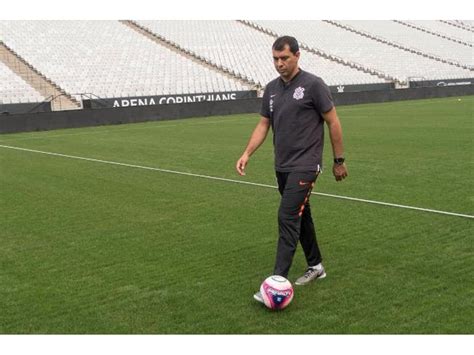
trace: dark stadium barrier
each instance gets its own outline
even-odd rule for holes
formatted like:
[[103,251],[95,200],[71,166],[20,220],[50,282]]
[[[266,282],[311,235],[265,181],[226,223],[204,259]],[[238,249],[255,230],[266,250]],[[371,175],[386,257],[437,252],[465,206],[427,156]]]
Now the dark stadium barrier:
[[355,92],[368,91],[387,90],[394,89],[395,87],[393,83],[378,83],[374,84],[365,84],[351,85],[347,85],[329,86],[330,89],[333,94],[336,93]]
[[[117,108],[89,109],[66,111],[40,112],[25,114],[0,115],[0,133],[6,133],[47,130],[115,124],[121,124],[139,122],[222,115],[249,113],[256,113],[260,112],[261,98],[250,98],[246,99],[225,101],[210,101],[175,104],[132,106]],[[448,97],[457,96],[474,95],[474,85],[456,85],[454,86],[445,86],[371,91],[334,93],[333,95],[337,106],[407,100]]]
[[83,107],[86,108],[98,109],[107,108],[118,108],[144,106],[153,106],[160,105],[179,104],[203,102],[226,101],[249,99],[257,98],[257,91],[251,91],[218,92],[210,93],[197,93],[193,94],[171,95],[146,96],[119,98],[103,98],[83,100]]
[[23,113],[46,112],[51,112],[51,102],[41,102],[39,103],[26,103],[4,104],[0,104],[0,115],[16,114]]
[[409,81],[409,87],[412,88],[436,87],[462,86],[467,85],[473,85],[474,83],[474,78],[468,78],[470,79],[463,78],[465,79],[457,79],[435,80],[429,80],[413,81]]
[[115,108],[89,109],[65,111],[57,111],[42,113],[10,115],[0,116],[0,133],[6,133],[47,130],[116,124],[120,124],[150,121],[170,120],[184,118],[235,114],[244,113],[254,113],[260,110],[261,98],[255,98],[253,99],[247,99],[231,101],[220,101],[177,104],[142,106]]
[[474,85],[458,86],[432,87],[400,89],[396,89],[377,91],[355,92],[339,93],[333,94],[336,106],[341,105],[349,105],[371,103],[377,103],[395,101],[411,100],[459,96],[474,95]]

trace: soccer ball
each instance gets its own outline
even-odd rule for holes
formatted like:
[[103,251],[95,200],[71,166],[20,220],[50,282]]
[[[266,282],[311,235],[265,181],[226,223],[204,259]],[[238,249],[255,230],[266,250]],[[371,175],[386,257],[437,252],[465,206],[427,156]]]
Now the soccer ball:
[[264,301],[264,304],[269,308],[273,310],[279,310],[283,309],[289,305],[293,298],[293,288],[290,282],[285,278],[281,276],[277,275],[273,275],[264,280],[260,287],[260,291]]

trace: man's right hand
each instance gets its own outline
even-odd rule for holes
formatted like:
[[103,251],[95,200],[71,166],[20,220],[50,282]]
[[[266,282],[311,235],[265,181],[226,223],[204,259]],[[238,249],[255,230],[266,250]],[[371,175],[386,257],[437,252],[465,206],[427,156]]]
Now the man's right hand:
[[247,145],[242,156],[238,160],[236,164],[236,169],[239,175],[244,176],[246,166],[250,157],[258,148],[264,141],[266,137],[270,127],[270,120],[267,118],[262,116],[259,122],[255,128]]
[[236,164],[236,169],[239,175],[244,176],[245,174],[245,169],[248,162],[249,158],[248,154],[244,153],[238,160]]

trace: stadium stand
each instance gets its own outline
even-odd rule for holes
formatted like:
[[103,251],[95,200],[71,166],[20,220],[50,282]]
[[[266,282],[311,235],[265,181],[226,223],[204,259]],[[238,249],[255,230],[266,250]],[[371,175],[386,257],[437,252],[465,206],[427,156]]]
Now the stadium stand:
[[465,28],[471,31],[474,31],[474,21],[472,20],[454,20],[453,22],[463,25]]
[[446,38],[441,38],[429,33],[420,31],[415,28],[406,26],[400,23],[393,21],[368,21],[354,20],[350,21],[333,21],[348,26],[362,34],[367,33],[372,36],[386,40],[391,44],[395,46],[400,46],[413,51],[451,62],[455,65],[468,66],[473,66],[472,47],[451,41]]
[[457,27],[462,29],[465,30],[473,32],[473,30],[471,27],[471,26],[465,24],[460,21],[454,20],[438,20],[441,22]]
[[[7,46],[4,42],[0,41],[0,62],[11,70],[14,74],[20,78],[39,93],[43,99],[39,102],[46,102],[50,103],[50,107],[55,110],[72,110],[81,108],[81,103],[72,97],[56,84],[39,72],[24,59]],[[16,95],[10,99],[11,103],[16,104],[16,109],[21,112],[20,104],[24,103],[21,99],[24,95],[23,91],[18,90]],[[48,107],[48,105],[37,105],[36,108],[44,107]]]
[[309,46],[361,64],[366,67],[370,67],[397,78],[401,82],[406,82],[411,79],[425,80],[467,78],[472,76],[472,70],[460,68],[449,64],[440,62],[396,48],[388,44],[382,43],[323,21],[267,21],[253,21],[263,27],[271,30],[279,34],[291,34]]
[[[253,79],[263,88],[268,82],[276,77],[272,62],[270,49],[275,37],[256,30],[237,21],[136,21],[141,25],[169,41],[190,52],[204,57],[213,63],[232,72],[236,75]],[[302,50],[301,63],[302,68],[322,76],[329,85],[349,84],[361,84],[385,82],[385,80],[376,76]]]
[[45,98],[33,88],[26,82],[7,67],[3,62],[0,62],[0,81],[2,84],[0,87],[0,103],[4,104],[17,103],[31,103],[42,102]]
[[62,87],[70,94],[91,93],[103,98],[154,95],[250,90],[250,88],[222,74],[197,64],[185,57],[167,48],[156,44],[117,21],[0,21],[0,28],[4,42],[32,64],[39,71]]
[[472,45],[474,43],[473,38],[473,32],[451,25],[445,22],[432,20],[411,20],[409,21],[403,21],[415,25],[449,37]]
[[[0,21],[0,57],[2,86],[0,104],[29,102],[64,96],[63,103],[50,105],[55,110],[78,109],[84,96],[106,99],[162,95],[201,94],[205,93],[261,91],[266,84],[277,76],[272,61],[270,49],[275,37],[285,34],[294,35],[300,42],[302,53],[300,63],[302,68],[322,77],[328,85],[335,87],[352,86],[405,88],[417,81],[420,87],[431,81],[473,79],[473,21],[460,20],[418,21],[226,21]],[[20,70],[10,70],[12,61],[18,60]],[[36,81],[28,81],[23,72],[29,70]]]

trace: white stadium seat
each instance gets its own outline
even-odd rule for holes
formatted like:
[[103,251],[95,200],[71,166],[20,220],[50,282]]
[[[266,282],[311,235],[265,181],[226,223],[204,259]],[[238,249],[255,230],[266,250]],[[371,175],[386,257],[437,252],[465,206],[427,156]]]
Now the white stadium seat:
[[9,68],[2,62],[0,60],[0,81],[2,84],[0,87],[0,101],[5,104],[14,103],[29,103],[42,102],[45,98],[39,93],[20,77]]
[[[271,54],[271,46],[276,36],[264,32],[268,30],[279,35],[293,35],[311,50],[301,49],[300,67],[321,77],[330,85],[376,84],[397,81],[472,78],[473,52],[473,21],[452,21],[452,25],[442,21],[405,21],[407,26],[394,21],[336,21],[332,23],[325,21],[253,21],[247,24],[239,21],[223,20],[219,21],[136,21],[140,25],[179,49],[174,50],[154,41],[118,21],[0,21],[0,37],[3,42],[40,72],[69,94],[90,94],[104,98],[254,90],[256,84],[261,87],[277,76]],[[2,83],[0,98],[1,102],[37,102],[45,99],[0,61],[0,79]],[[406,49],[396,48],[397,44]]]
[[430,80],[449,78],[472,78],[472,70],[461,68],[421,56],[374,40],[364,36],[339,27],[324,21],[269,21],[257,21],[259,25],[272,30],[279,34],[288,34],[294,36],[311,47],[316,48],[345,59],[361,64],[366,67],[375,69],[381,72],[396,78],[401,81],[406,81],[413,77],[423,78]]
[[473,66],[473,51],[472,47],[443,38],[438,37],[434,34],[421,31],[415,28],[406,26],[400,23],[393,21],[371,21],[353,20],[351,21],[337,21],[335,22],[350,26],[354,29],[363,31],[379,38],[385,39],[393,43],[434,56],[438,58],[447,60],[464,65]]
[[[138,21],[139,24],[160,35],[183,48],[203,56],[211,62],[245,77],[250,78],[263,86],[278,75],[273,66],[271,54],[271,47],[275,38],[269,35],[265,34],[237,21],[224,20],[212,21]],[[377,77],[302,50],[301,67],[320,76],[330,85],[349,84],[381,83],[386,81]]]
[[[230,90],[242,90],[240,83],[216,71],[208,71],[203,67],[165,47],[153,42],[117,21],[0,21],[0,29],[3,41],[42,73],[70,94],[87,92],[102,97],[109,97],[111,91],[119,90],[124,96],[149,95],[170,93],[198,92],[197,86],[203,86],[209,76],[218,78],[210,91],[225,91],[224,82]],[[179,85],[179,78],[192,78],[184,83]],[[165,87],[165,78],[172,78]],[[250,90],[251,86],[242,88]]]
[[436,33],[443,35],[472,44],[474,43],[473,31],[469,31],[453,26],[441,21],[429,20],[410,20],[403,22],[408,22]]

